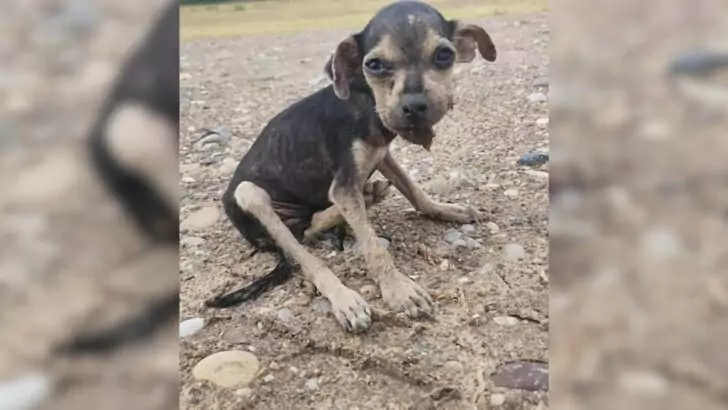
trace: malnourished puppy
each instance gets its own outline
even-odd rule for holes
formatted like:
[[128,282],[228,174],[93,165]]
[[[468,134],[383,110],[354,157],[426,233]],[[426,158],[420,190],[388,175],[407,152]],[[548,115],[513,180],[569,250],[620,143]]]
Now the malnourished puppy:
[[446,19],[434,8],[422,2],[400,1],[381,9],[362,31],[347,38],[339,44],[325,68],[334,84],[296,103],[272,119],[241,161],[223,198],[224,208],[232,223],[256,249],[277,251],[282,259],[273,271],[244,289],[208,302],[208,306],[225,307],[256,296],[269,287],[285,280],[291,275],[293,262],[301,266],[303,273],[330,302],[335,317],[349,331],[362,331],[371,323],[369,306],[359,294],[345,286],[323,262],[308,252],[299,242],[344,221],[351,227],[362,248],[367,268],[379,284],[384,301],[395,311],[405,311],[412,317],[433,314],[433,302],[425,290],[397,269],[392,258],[381,244],[367,217],[367,202],[378,202],[387,186],[366,182],[377,169],[423,214],[438,219],[463,223],[476,221],[483,216],[473,208],[436,202],[411,180],[388,151],[388,146],[396,136],[429,149],[434,137],[433,127],[453,106],[453,64],[472,61],[477,50],[485,60],[495,61],[496,49],[489,35],[480,27]]
[[[125,209],[145,237],[149,239],[154,249],[159,246],[176,247],[178,243],[178,180],[179,74],[179,3],[171,2],[156,21],[152,30],[123,66],[115,85],[101,109],[96,122],[90,133],[89,146],[91,162],[96,173]],[[179,309],[179,289],[174,289],[170,294],[154,302],[143,310],[139,316],[97,334],[80,335],[58,349],[67,353],[105,351],[150,334],[159,326],[177,316]]]

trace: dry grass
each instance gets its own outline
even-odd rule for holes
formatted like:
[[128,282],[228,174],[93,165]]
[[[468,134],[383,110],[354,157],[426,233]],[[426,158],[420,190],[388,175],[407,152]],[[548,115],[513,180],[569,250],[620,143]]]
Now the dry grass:
[[[355,28],[364,24],[381,7],[391,2],[391,0],[270,0],[261,2],[239,3],[230,3],[211,6],[181,6],[181,37],[183,41],[201,38],[249,36],[269,34],[282,34],[316,30]],[[504,14],[519,14],[547,10],[549,0],[437,0],[428,1],[450,18],[460,18],[475,19]]]

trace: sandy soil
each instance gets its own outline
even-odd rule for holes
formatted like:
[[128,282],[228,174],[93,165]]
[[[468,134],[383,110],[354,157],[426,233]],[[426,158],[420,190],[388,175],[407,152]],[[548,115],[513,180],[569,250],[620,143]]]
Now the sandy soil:
[[[495,387],[489,376],[501,363],[516,359],[548,359],[548,189],[545,168],[539,173],[516,165],[516,160],[526,152],[548,148],[548,130],[536,120],[547,116],[546,104],[529,102],[526,97],[539,90],[534,81],[547,74],[549,32],[545,13],[516,17],[501,16],[480,22],[489,30],[499,50],[499,60],[492,65],[482,60],[457,68],[458,91],[455,110],[440,123],[431,154],[397,140],[392,151],[414,178],[443,200],[486,207],[500,230],[493,233],[482,223],[471,236],[483,245],[478,249],[454,249],[442,240],[447,230],[460,226],[427,220],[417,215],[398,192],[369,212],[378,233],[391,238],[390,250],[399,268],[432,291],[440,307],[436,322],[416,322],[387,313],[360,258],[354,251],[335,252],[323,245],[311,249],[328,263],[348,287],[361,291],[381,316],[364,336],[347,335],[331,317],[319,309],[321,299],[298,277],[249,304],[220,312],[203,308],[203,301],[216,293],[246,283],[265,272],[274,262],[269,255],[248,256],[251,250],[223,215],[219,200],[235,166],[266,122],[282,108],[326,84],[321,70],[329,51],[349,32],[329,31],[284,36],[190,41],[181,50],[181,168],[184,197],[181,203],[182,237],[180,264],[183,318],[206,317],[209,326],[181,344],[181,407],[188,409],[421,409],[438,407],[445,409],[490,408],[491,394],[506,394],[505,408],[544,408],[547,404],[544,394]],[[235,349],[255,352],[264,368],[248,390],[225,389],[192,379],[191,370],[202,358],[218,351]],[[197,141],[203,128],[215,128],[232,137],[204,145]],[[507,245],[521,245],[526,253],[518,260],[508,257]],[[306,381],[317,376],[318,389],[306,389]],[[417,248],[430,250],[430,258],[424,258]]]

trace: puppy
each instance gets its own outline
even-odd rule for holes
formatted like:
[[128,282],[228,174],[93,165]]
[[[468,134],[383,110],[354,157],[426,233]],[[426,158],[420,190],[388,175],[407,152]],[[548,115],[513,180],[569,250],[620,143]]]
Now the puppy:
[[[179,4],[172,1],[161,14],[148,35],[123,66],[115,85],[101,108],[89,138],[89,151],[92,167],[98,176],[123,207],[144,236],[150,241],[154,248],[161,246],[178,246],[178,183],[179,71]],[[144,308],[140,314],[117,326],[97,333],[80,335],[57,348],[64,353],[98,352],[107,351],[150,334],[158,327],[177,316],[179,309],[179,289],[175,290]]]
[[272,272],[244,288],[208,302],[209,307],[226,307],[257,296],[267,289],[284,281],[292,275],[294,264],[300,265],[302,272],[331,303],[332,311],[339,323],[349,331],[362,331],[371,324],[371,309],[358,293],[346,287],[324,263],[306,250],[299,242],[344,222],[350,226],[362,249],[367,268],[380,286],[383,300],[393,311],[405,311],[412,317],[433,314],[433,302],[425,290],[398,270],[388,252],[381,244],[367,217],[367,206],[380,200],[387,187],[379,183],[366,183],[377,169],[425,216],[466,224],[484,217],[474,208],[436,202],[411,180],[389,152],[389,145],[397,135],[428,150],[434,138],[433,128],[453,106],[453,67],[456,62],[471,62],[477,50],[486,61],[496,61],[496,49],[489,35],[480,27],[446,19],[430,5],[415,1],[399,1],[380,10],[362,31],[342,40],[325,68],[333,84],[294,104],[271,120],[240,162],[223,197],[224,208],[232,224],[257,249],[278,252],[281,261]]

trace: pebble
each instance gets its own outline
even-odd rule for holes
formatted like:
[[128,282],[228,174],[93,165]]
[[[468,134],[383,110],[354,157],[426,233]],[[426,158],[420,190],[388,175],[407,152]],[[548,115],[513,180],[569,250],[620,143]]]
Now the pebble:
[[52,393],[53,385],[51,378],[47,375],[39,373],[28,374],[11,380],[6,380],[0,381],[0,409],[5,410],[30,410],[36,408]]
[[319,389],[319,382],[318,378],[310,378],[312,379],[308,379],[305,383],[305,387],[306,389],[311,391],[315,391]]
[[527,98],[527,100],[532,103],[539,103],[548,101],[548,98],[546,94],[541,92],[531,93]]
[[325,314],[330,312],[331,310],[331,304],[329,300],[327,298],[323,297],[316,297],[312,303],[312,309],[316,312]]
[[497,316],[493,318],[493,320],[496,324],[503,326],[514,326],[519,323],[519,319],[515,317],[509,316]]
[[539,179],[549,179],[549,173],[544,171],[534,170],[526,170],[525,173],[530,176]]
[[466,224],[461,226],[460,230],[463,234],[470,235],[475,233],[476,231],[476,229],[474,225],[470,224]]
[[462,232],[459,231],[454,229],[449,229],[445,234],[443,239],[447,242],[451,244],[455,244],[454,243],[462,238]]
[[485,225],[491,235],[494,235],[500,232],[500,228],[499,227],[496,223],[492,222],[487,222]]
[[210,227],[216,223],[220,216],[219,210],[215,207],[205,207],[189,215],[186,219],[181,222],[180,226],[181,230],[202,230]]
[[293,314],[290,309],[286,308],[285,308],[278,310],[277,315],[278,319],[284,322],[288,322],[292,320],[293,318]]
[[490,396],[490,405],[494,407],[498,407],[503,405],[504,404],[506,400],[506,396],[503,394],[495,393]]
[[425,186],[431,193],[436,194],[441,196],[445,196],[450,193],[450,184],[448,180],[443,177],[436,177],[428,182]]
[[530,152],[525,154],[517,161],[517,165],[524,166],[536,166],[541,165],[549,161],[549,154],[542,152]]
[[498,242],[503,242],[507,240],[507,236],[506,233],[497,233],[492,236],[492,239]]
[[469,284],[473,283],[473,280],[470,278],[466,276],[458,279],[458,283],[463,284]]
[[227,158],[222,161],[220,166],[219,169],[220,174],[225,175],[229,175],[233,174],[235,170],[236,170],[239,162],[231,158]]
[[465,246],[469,249],[473,250],[474,249],[478,249],[482,248],[482,245],[476,240],[472,238],[466,238],[465,241]]
[[[468,248],[468,244],[466,240],[464,239],[458,239],[452,243],[452,246],[456,249],[464,248]],[[471,238],[466,238],[469,239]]]
[[179,328],[179,338],[185,338],[191,336],[195,334],[204,328],[205,322],[204,318],[193,318],[184,321],[180,323]]
[[503,251],[504,249],[505,258],[509,261],[514,262],[522,259],[526,257],[525,249],[519,244],[515,243],[511,243],[504,246]]
[[543,117],[536,120],[536,125],[541,126],[545,126],[549,125],[549,118],[547,117]]
[[180,240],[180,245],[181,245],[192,248],[193,247],[197,247],[203,245],[206,241],[205,239],[198,237],[185,237]]
[[491,374],[491,379],[496,387],[525,390],[530,391],[549,391],[549,375],[548,364],[544,362],[532,360],[515,360],[517,361],[508,362],[501,365]]
[[252,396],[253,394],[253,390],[249,388],[243,388],[236,390],[236,395],[239,397],[244,398],[248,398]]
[[513,188],[508,188],[510,189],[505,190],[503,194],[507,197],[510,198],[515,198],[519,196],[519,192],[517,189]]
[[254,354],[248,352],[235,350],[215,353],[201,360],[193,369],[192,373],[196,379],[208,381],[222,387],[240,387],[247,386],[256,376],[259,370],[260,366],[258,359]]
[[497,189],[501,187],[501,185],[496,183],[487,183],[481,187],[481,190],[485,190],[485,191],[489,190],[493,190]]
[[545,76],[540,76],[533,81],[533,86],[536,87],[548,87],[550,82],[550,81],[549,77]]
[[275,380],[275,376],[271,374],[268,374],[262,378],[262,381],[265,383],[269,383]]

